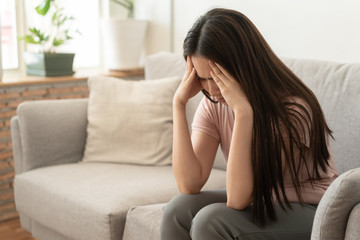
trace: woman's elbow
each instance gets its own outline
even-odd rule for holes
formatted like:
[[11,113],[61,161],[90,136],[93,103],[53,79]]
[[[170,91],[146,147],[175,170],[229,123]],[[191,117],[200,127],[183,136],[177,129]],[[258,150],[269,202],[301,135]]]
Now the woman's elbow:
[[236,210],[242,210],[246,208],[250,205],[251,202],[243,202],[237,203],[239,202],[234,203],[230,201],[228,201],[227,204],[228,207]]
[[252,197],[248,197],[250,198],[233,199],[228,199],[227,202],[227,206],[230,208],[237,210],[242,210],[248,207],[252,202]]
[[196,194],[200,193],[201,190],[202,189],[196,186],[189,186],[182,184],[178,184],[178,188],[180,192],[180,193],[185,194]]
[[179,189],[180,193],[185,194],[197,194],[201,192],[199,191],[187,189]]

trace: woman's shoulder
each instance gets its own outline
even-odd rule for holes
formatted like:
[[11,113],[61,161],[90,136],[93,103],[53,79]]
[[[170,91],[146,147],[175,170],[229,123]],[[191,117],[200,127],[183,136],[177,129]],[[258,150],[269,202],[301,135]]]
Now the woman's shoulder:
[[308,103],[303,98],[296,96],[291,96],[283,99],[283,103],[285,107],[287,117],[284,119],[288,119],[289,122],[285,123],[280,118],[280,128],[283,135],[288,139],[288,131],[293,132],[295,130],[285,130],[289,129],[289,125],[291,122],[291,126],[295,128],[299,135],[301,141],[305,146],[310,147],[310,137],[311,133],[310,132],[312,128],[312,112],[310,107]]
[[306,119],[311,121],[312,119],[312,110],[310,104],[305,99],[298,96],[290,96],[283,99],[283,103],[287,109],[293,110],[290,112],[294,113],[295,112],[302,115],[302,117]]

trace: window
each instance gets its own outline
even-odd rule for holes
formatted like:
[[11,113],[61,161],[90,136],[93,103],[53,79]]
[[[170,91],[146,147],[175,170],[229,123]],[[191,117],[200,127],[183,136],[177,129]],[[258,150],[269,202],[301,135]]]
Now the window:
[[[81,33],[81,35],[77,35],[71,40],[57,49],[58,52],[75,52],[74,68],[95,67],[99,67],[101,64],[100,39],[99,27],[100,11],[100,0],[57,0],[56,4],[60,7],[64,8],[65,13],[75,17],[74,25]],[[44,21],[44,17],[38,15],[34,9],[43,0],[25,0],[21,1],[9,0],[0,0],[1,45],[2,65],[3,70],[19,70],[22,65],[20,56],[23,50],[18,47],[23,46],[24,42],[18,42],[18,33],[27,33],[27,28],[35,26],[45,30],[48,22]],[[31,51],[38,49],[28,44],[25,49]],[[17,15],[17,9],[25,12]],[[18,25],[21,29],[17,29]]]
[[101,65],[100,39],[99,26],[100,13],[99,8],[99,0],[60,0],[64,2],[62,6],[64,6],[66,10],[70,10],[68,12],[76,18],[75,26],[78,28],[81,33],[82,34],[77,36],[69,42],[69,50],[71,47],[76,54],[74,61],[75,68],[80,67],[97,67]]
[[0,12],[1,20],[0,18],[1,26],[1,43],[2,63],[2,67],[4,70],[15,69],[19,68],[18,51],[17,31],[16,22],[16,10],[15,1],[4,0],[0,0]]

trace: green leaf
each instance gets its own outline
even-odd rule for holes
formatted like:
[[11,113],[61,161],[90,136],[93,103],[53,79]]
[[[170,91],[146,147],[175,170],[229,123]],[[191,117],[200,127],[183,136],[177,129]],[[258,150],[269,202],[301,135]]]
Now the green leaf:
[[35,38],[33,36],[29,35],[24,35],[26,36],[22,39],[24,39],[26,43],[33,44],[41,44],[41,41],[39,40],[35,40]]
[[55,46],[55,47],[60,45],[64,43],[64,40],[60,39],[58,39],[54,38],[53,41],[53,46]]
[[39,39],[39,41],[47,41],[49,38],[49,36],[42,32],[38,29],[34,27],[33,28],[29,28],[29,33],[30,31],[31,35]]
[[57,12],[55,12],[52,17],[52,22],[54,23],[57,18]]
[[50,8],[51,2],[53,0],[43,0],[41,4],[36,7],[35,10],[36,10],[38,14],[42,15],[46,15]]
[[29,28],[29,32],[34,33],[32,34],[37,34],[41,31],[40,30],[34,27],[33,28]]

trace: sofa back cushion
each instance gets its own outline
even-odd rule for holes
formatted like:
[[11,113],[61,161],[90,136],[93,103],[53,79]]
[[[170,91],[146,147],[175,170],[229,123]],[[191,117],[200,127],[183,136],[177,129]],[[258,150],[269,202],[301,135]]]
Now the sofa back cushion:
[[339,63],[313,60],[293,59],[285,59],[284,61],[293,71],[314,93],[317,97],[323,110],[326,119],[335,139],[330,141],[331,147],[336,165],[340,174],[347,170],[360,167],[359,155],[360,156],[360,99],[360,64],[356,63],[349,63],[343,64]]

